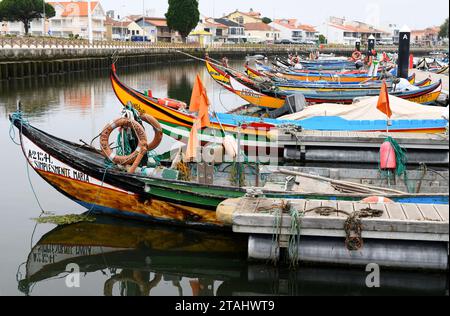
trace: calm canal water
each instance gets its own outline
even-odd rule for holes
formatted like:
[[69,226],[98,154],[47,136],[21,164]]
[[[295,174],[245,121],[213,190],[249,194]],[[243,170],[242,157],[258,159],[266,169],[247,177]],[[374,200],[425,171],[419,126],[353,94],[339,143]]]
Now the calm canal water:
[[[0,83],[0,139],[1,157],[0,284],[0,295],[250,295],[333,295],[424,294],[447,295],[447,276],[442,274],[381,271],[381,289],[370,289],[365,286],[366,272],[361,270],[314,267],[302,267],[294,271],[263,264],[248,263],[245,258],[246,240],[234,236],[156,226],[101,217],[94,223],[87,223],[55,228],[55,224],[37,224],[33,219],[39,216],[40,210],[30,185],[30,180],[43,209],[59,214],[80,214],[85,210],[59,193],[42,180],[31,170],[28,178],[25,160],[19,147],[10,140],[8,114],[15,111],[17,101],[21,99],[26,117],[34,125],[50,133],[72,141],[84,140],[88,142],[110,121],[120,114],[121,107],[110,86],[107,71],[65,74],[42,78],[26,79]],[[189,61],[170,65],[160,65],[120,68],[118,72],[124,82],[140,90],[151,89],[155,96],[170,97],[188,102],[196,73],[201,75],[216,110],[223,112],[243,104],[242,100],[218,87],[209,77],[201,63]],[[67,287],[66,271],[68,262],[77,264],[82,272],[78,287]],[[164,139],[163,150],[172,145],[172,140]],[[241,67],[243,61],[234,61],[233,66]]]

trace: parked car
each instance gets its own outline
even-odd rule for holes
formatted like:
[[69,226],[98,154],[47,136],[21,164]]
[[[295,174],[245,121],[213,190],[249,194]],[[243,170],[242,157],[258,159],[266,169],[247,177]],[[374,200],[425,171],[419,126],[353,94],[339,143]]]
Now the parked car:
[[147,36],[143,37],[143,36],[136,35],[132,35],[130,40],[133,42],[148,42],[150,41]]
[[275,41],[275,44],[293,44],[293,41],[292,41],[288,39],[281,39],[283,40]]

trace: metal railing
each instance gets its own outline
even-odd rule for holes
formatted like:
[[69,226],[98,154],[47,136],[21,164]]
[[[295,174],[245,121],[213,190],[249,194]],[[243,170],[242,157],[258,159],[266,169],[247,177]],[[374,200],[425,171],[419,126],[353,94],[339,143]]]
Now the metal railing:
[[[157,43],[143,42],[107,41],[94,41],[91,46],[87,40],[79,39],[75,39],[51,37],[26,37],[0,36],[0,49],[15,49],[19,48],[23,49],[54,48],[77,48],[84,49],[88,48],[99,49],[103,48],[108,49],[127,49],[132,48],[155,49],[161,48],[170,49],[199,49],[223,51],[258,51],[262,52],[281,51],[313,51],[318,49],[318,45],[304,44],[267,44],[245,43],[230,44],[228,43],[216,43],[201,45],[198,43],[180,43],[158,42]],[[322,51],[332,52],[330,51],[349,52],[354,51],[354,46],[350,45],[324,44],[319,46]],[[448,46],[415,47],[410,48],[418,51],[447,50]],[[379,51],[397,51],[397,45],[385,45],[376,47]]]

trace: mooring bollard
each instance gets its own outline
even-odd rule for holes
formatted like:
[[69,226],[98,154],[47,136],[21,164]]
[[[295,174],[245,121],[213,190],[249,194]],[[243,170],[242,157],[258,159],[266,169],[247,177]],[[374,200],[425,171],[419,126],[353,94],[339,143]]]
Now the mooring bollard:
[[401,78],[407,78],[409,74],[409,67],[410,45],[410,35],[411,31],[405,24],[400,31],[399,36],[399,47],[398,58],[397,65],[398,63],[397,72],[397,76]]
[[368,39],[368,51],[371,52],[375,49],[375,37],[372,35],[370,35]]

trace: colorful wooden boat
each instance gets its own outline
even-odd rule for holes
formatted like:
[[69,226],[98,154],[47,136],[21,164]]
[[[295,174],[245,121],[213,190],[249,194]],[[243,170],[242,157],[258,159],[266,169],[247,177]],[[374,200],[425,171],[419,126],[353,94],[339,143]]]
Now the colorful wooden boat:
[[[246,72],[250,78],[259,78],[263,77],[276,78],[281,78],[287,80],[292,80],[306,82],[314,82],[318,81],[343,84],[352,84],[373,81],[377,81],[377,77],[371,77],[367,76],[367,71],[363,70],[351,71],[318,71],[304,70],[274,69],[271,67],[257,64],[257,69],[253,68],[246,64]],[[415,84],[415,74],[413,74],[407,79],[411,84]]]
[[[123,168],[111,164],[100,151],[92,147],[67,141],[48,134],[32,126],[16,113],[9,118],[20,132],[20,141],[23,153],[30,166],[46,181],[57,190],[77,203],[88,209],[90,213],[97,213],[146,221],[154,221],[177,225],[207,228],[225,229],[224,224],[216,217],[215,210],[218,204],[226,199],[245,196],[247,188],[233,185],[229,172],[222,171],[222,176],[216,176],[220,184],[202,184],[195,181],[183,181],[172,178],[168,179],[162,176],[148,175],[142,172],[129,173]],[[306,193],[297,189],[288,190],[284,183],[260,189],[263,195],[269,198],[276,198],[361,201],[368,194],[356,193],[352,194],[323,192]],[[384,196],[398,202],[409,203],[448,203],[448,193],[436,194],[410,194],[386,193]],[[252,180],[250,175],[255,173],[249,165],[247,184],[256,182],[256,174]],[[228,181],[229,185],[223,185],[224,181]],[[317,187],[312,187],[312,191],[317,191]]]
[[[302,89],[337,90],[351,90],[355,89],[359,90],[368,89],[380,88],[383,82],[380,80],[371,80],[367,82],[357,83],[349,82],[345,83],[341,83],[326,81],[314,81],[316,82],[309,81],[287,80],[263,73],[257,71],[246,65],[246,74],[252,79],[261,80],[259,79],[265,78],[272,81],[274,85],[283,90],[285,85],[287,90],[292,87]],[[432,82],[430,78],[427,78],[419,82],[415,82],[415,73],[407,80],[416,87],[421,87],[428,86]],[[394,85],[393,80],[389,79],[385,81],[389,89]]]
[[[284,105],[287,96],[296,91],[286,91],[280,90],[276,87],[270,87],[235,72],[219,68],[217,65],[207,62],[207,68],[213,79],[223,87],[239,96],[251,104],[262,107],[274,108],[278,108]],[[307,102],[311,104],[322,103],[329,103],[352,104],[355,98],[379,94],[379,90],[343,91],[321,91],[310,89],[305,91],[300,91],[304,96]],[[415,91],[395,92],[390,93],[393,95],[413,102],[424,104],[429,104],[435,102],[441,93],[443,83],[439,81],[428,86],[420,87]]]
[[[376,121],[346,121],[338,118],[328,117],[321,117],[298,121],[269,119],[263,119],[255,117],[234,115],[234,114],[217,113],[217,117],[210,117],[211,126],[201,131],[199,136],[201,141],[205,143],[223,143],[224,132],[237,138],[239,133],[244,150],[261,150],[265,152],[265,148],[272,148],[281,152],[283,149],[271,142],[267,132],[279,125],[287,124],[300,126],[305,129],[320,130],[379,131],[385,130],[386,122],[382,120]],[[111,71],[110,78],[114,92],[119,100],[124,106],[130,103],[140,112],[146,113],[156,118],[160,123],[165,134],[186,144],[195,119],[194,115],[162,105],[156,98],[147,96],[143,93],[129,87],[122,83],[118,77],[114,65]],[[391,132],[416,132],[439,133],[445,130],[447,122],[443,119],[410,122],[410,120],[398,121],[392,121]]]

